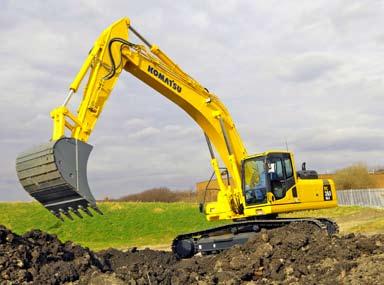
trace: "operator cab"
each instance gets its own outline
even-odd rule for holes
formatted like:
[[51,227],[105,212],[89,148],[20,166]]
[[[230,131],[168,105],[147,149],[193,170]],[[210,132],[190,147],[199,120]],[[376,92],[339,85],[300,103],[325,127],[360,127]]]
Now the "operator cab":
[[259,204],[263,204],[267,203],[267,193],[271,192],[276,201],[285,197],[287,191],[295,185],[294,170],[290,153],[280,153],[274,152],[269,154],[249,158],[244,160],[242,165],[243,189],[247,205]]

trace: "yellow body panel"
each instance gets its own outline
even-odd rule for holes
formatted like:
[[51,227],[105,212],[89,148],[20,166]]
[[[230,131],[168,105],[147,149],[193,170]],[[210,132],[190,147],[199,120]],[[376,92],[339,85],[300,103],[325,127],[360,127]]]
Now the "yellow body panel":
[[[243,193],[241,169],[243,160],[248,158],[247,152],[240,137],[230,114],[225,106],[219,99],[186,73],[177,65],[156,45],[151,45],[139,35],[131,26],[128,18],[123,18],[114,23],[104,31],[96,41],[79,72],[70,86],[71,92],[77,92],[81,83],[87,74],[89,74],[83,93],[82,101],[75,115],[66,106],[71,96],[69,96],[63,105],[53,110],[51,114],[54,123],[52,140],[57,140],[65,136],[66,129],[70,132],[71,137],[80,141],[87,142],[121,72],[125,70],[183,109],[201,128],[221,158],[233,180],[233,184],[228,186],[221,181],[221,171],[212,150],[211,155],[211,163],[219,183],[220,189],[216,202],[206,204],[205,213],[208,220],[245,218],[251,216],[288,212],[298,210],[324,208],[336,205],[336,200],[329,202],[321,201],[320,193],[323,186],[323,180],[305,180],[297,179],[295,170],[294,175],[297,198],[292,193],[293,189],[289,189],[283,199],[273,200],[273,193],[268,193],[268,201],[261,205],[247,205]],[[139,36],[149,48],[128,42],[129,30]],[[336,197],[335,189],[332,181],[330,181],[333,197]],[[259,155],[265,155],[272,152],[267,152]],[[292,163],[294,168],[293,154]]]

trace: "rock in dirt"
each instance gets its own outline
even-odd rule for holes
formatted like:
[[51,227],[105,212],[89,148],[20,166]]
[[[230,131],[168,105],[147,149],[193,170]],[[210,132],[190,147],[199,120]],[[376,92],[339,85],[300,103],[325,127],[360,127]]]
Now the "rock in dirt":
[[69,242],[61,243],[56,236],[37,231],[32,231],[22,236],[15,235],[4,227],[0,227],[0,284],[11,284],[59,284],[63,283],[74,284],[152,284],[265,284],[381,284],[384,273],[380,269],[384,259],[384,235],[366,236],[353,234],[331,237],[314,226],[306,224],[291,224],[291,225],[267,231],[262,230],[242,246],[237,246],[216,255],[198,256],[184,260],[177,260],[172,253],[147,249],[122,251],[114,249],[110,249],[96,253]]

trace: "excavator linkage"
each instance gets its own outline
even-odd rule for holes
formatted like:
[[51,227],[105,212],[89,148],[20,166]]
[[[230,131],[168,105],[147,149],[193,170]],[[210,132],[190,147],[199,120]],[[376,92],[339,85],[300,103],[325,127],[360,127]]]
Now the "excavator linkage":
[[38,201],[54,215],[63,221],[62,214],[72,219],[71,212],[82,219],[81,210],[92,217],[91,208],[102,215],[102,212],[97,208],[95,200],[89,188],[87,177],[87,164],[88,158],[92,149],[91,145],[72,138],[62,138],[56,141],[41,145],[19,155],[16,160],[16,168],[18,177],[24,189],[34,198]]

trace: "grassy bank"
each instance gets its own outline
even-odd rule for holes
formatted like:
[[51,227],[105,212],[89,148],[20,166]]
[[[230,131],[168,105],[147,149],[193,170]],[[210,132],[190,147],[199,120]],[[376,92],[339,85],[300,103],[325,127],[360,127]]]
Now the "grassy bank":
[[91,218],[84,214],[84,218],[80,219],[74,215],[75,219],[72,221],[66,218],[64,223],[57,219],[38,203],[0,203],[0,223],[20,234],[31,229],[37,228],[57,235],[62,241],[71,240],[94,249],[99,249],[111,247],[124,247],[163,244],[169,244],[177,234],[198,230],[221,224],[220,222],[208,223],[203,215],[199,213],[197,204],[187,203],[145,203],[123,202],[105,202],[98,204],[104,214],[103,216],[96,214]]
[[285,217],[325,217],[330,218],[334,220],[338,223],[341,233],[347,233],[351,232],[369,234],[384,233],[384,209],[369,208],[365,207],[351,206],[341,206],[336,208],[319,210],[304,211],[296,213],[292,213],[283,215]]
[[[197,205],[189,203],[144,203],[122,202],[106,202],[98,204],[105,215],[101,216],[97,214],[92,218],[85,215],[83,220],[76,217],[74,221],[67,220],[63,223],[53,216],[38,203],[0,203],[0,223],[20,234],[31,229],[37,228],[58,235],[61,240],[71,240],[96,250],[111,247],[125,248],[134,246],[157,245],[168,245],[176,235],[183,233],[207,228],[223,224],[223,222],[207,222],[203,215],[199,213]],[[328,217],[335,219],[340,226],[342,232],[384,233],[384,210],[356,207],[339,207],[339,208],[314,211],[306,211],[283,216]]]

